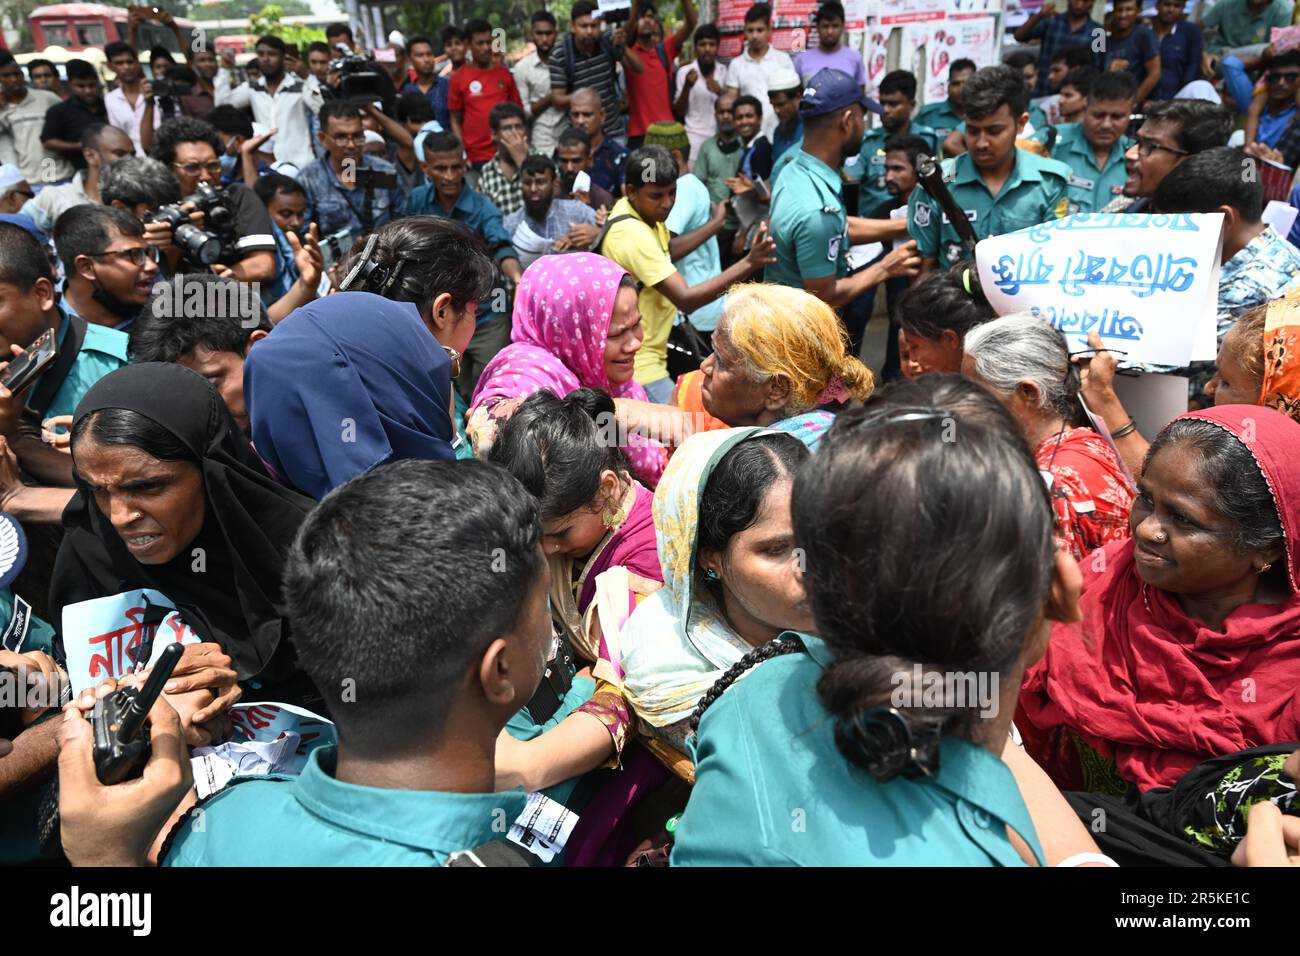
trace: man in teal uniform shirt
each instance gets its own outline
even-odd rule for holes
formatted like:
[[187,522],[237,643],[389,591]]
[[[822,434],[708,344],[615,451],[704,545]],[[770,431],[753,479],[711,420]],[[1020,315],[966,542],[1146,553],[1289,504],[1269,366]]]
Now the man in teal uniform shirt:
[[[1027,120],[1027,92],[1020,72],[1008,66],[990,66],[979,71],[966,83],[962,94],[967,126],[964,135],[967,152],[943,164],[944,178],[956,203],[962,208],[978,239],[1008,233],[1068,214],[1069,166],[1017,148],[1014,142]],[[915,189],[909,201],[908,228],[924,260],[923,271],[947,267],[966,256],[960,237],[935,199],[922,189]]]
[[918,265],[911,242],[850,277],[847,256],[849,245],[898,238],[902,230],[892,222],[879,223],[847,216],[841,196],[842,182],[840,169],[847,158],[858,151],[864,132],[864,108],[878,109],[847,74],[828,68],[817,72],[804,92],[801,108],[805,131],[803,144],[787,165],[773,192],[770,228],[776,247],[776,262],[766,268],[764,280],[807,290],[835,308],[843,307],[867,289],[895,275],[914,274]]
[[881,125],[867,131],[862,141],[860,151],[855,161],[845,167],[846,179],[859,181],[857,210],[860,216],[869,216],[871,211],[889,200],[892,196],[885,183],[886,163],[885,142],[893,136],[916,136],[926,141],[928,153],[935,155],[938,147],[935,130],[912,121],[917,85],[916,77],[909,71],[897,70],[886,74],[879,86],[879,97],[882,108]]
[[1099,211],[1122,194],[1127,175],[1125,154],[1132,144],[1126,133],[1135,104],[1136,82],[1130,73],[1123,71],[1101,73],[1091,84],[1082,123],[1059,125],[1051,157],[1065,163],[1071,170],[1069,182],[1070,214]]
[[940,146],[950,133],[957,129],[966,115],[961,105],[961,95],[965,84],[976,71],[976,64],[970,59],[963,58],[955,61],[950,65],[946,100],[925,104],[917,114],[913,122],[933,129]]
[[[300,777],[277,775],[239,779],[201,804],[203,827],[182,817],[161,860],[168,866],[442,865],[452,853],[503,839],[526,805],[522,790],[495,793],[494,743],[509,718],[530,700],[545,670],[552,643],[548,574],[536,501],[504,469],[484,463],[408,460],[387,464],[336,489],[307,517],[286,565],[285,594],[299,660],[327,697],[340,742],[315,751]],[[392,522],[392,505],[405,501],[402,522]]]

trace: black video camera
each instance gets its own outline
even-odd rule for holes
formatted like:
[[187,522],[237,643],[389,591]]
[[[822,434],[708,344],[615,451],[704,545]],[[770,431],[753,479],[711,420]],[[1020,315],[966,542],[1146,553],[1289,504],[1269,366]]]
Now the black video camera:
[[391,116],[396,98],[396,91],[389,76],[375,61],[351,52],[344,43],[336,44],[336,49],[341,55],[330,62],[329,70],[340,74],[341,80],[339,92],[342,98],[352,101],[369,103],[380,102],[384,113]]
[[140,775],[151,754],[150,737],[142,733],[147,715],[159,696],[183,654],[181,643],[173,643],[164,649],[142,688],[124,687],[96,702],[90,719],[93,727],[94,759],[98,780],[107,787]]
[[[172,228],[173,241],[182,251],[183,256],[190,261],[209,266],[220,260],[227,246],[232,245],[235,237],[235,223],[233,213],[229,207],[225,191],[201,182],[194,195],[180,202],[161,207],[146,218],[144,222],[165,222]],[[190,222],[190,213],[193,209],[205,213],[205,222],[209,229],[201,228]],[[185,205],[190,205],[192,209],[186,210]]]
[[354,172],[355,182],[358,189],[371,192],[380,190],[397,188],[397,174],[369,168],[357,168]]

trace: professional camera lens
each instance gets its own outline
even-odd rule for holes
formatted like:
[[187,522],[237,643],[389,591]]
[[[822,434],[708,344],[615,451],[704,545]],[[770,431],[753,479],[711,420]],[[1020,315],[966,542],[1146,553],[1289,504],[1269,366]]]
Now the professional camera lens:
[[183,252],[186,258],[204,265],[211,265],[217,262],[222,253],[222,243],[216,235],[199,228],[192,223],[186,222],[173,228],[173,241]]

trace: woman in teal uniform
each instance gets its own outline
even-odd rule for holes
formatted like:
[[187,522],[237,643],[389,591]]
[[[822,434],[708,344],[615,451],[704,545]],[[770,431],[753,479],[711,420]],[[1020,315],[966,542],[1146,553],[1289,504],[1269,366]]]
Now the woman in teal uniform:
[[1050,499],[1014,423],[988,394],[952,375],[931,375],[895,384],[838,417],[818,452],[799,472],[793,490],[794,541],[807,561],[804,579],[818,635],[786,633],[736,666],[702,701],[695,745],[696,782],[671,854],[673,865],[1042,865],[1045,857],[1016,777],[1003,759],[1020,680],[1045,647],[1050,620],[1077,615],[1079,573],[1072,559],[1054,551]]

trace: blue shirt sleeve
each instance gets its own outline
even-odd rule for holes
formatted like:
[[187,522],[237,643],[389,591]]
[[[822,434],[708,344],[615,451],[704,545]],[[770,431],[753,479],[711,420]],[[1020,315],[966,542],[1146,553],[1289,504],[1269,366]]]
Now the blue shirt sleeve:
[[476,217],[479,221],[477,227],[488,247],[493,253],[495,260],[499,263],[508,258],[519,259],[518,254],[512,244],[510,235],[506,232],[500,212],[486,197],[479,196],[480,202]]
[[1152,30],[1147,27],[1139,27],[1138,31],[1137,44],[1143,63],[1159,56],[1159,44]]

